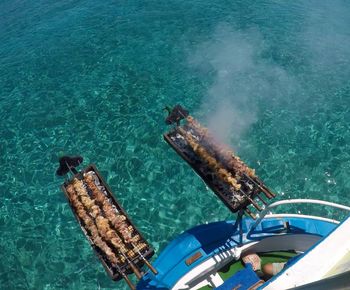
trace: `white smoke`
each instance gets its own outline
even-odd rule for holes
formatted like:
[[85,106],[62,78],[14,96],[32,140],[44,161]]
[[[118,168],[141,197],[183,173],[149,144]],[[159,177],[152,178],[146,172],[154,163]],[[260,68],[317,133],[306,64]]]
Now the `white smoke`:
[[200,110],[206,112],[207,119],[205,122],[216,136],[226,143],[236,143],[252,124],[257,121],[258,115],[258,103],[261,101],[271,101],[276,96],[295,86],[295,81],[288,75],[284,69],[262,56],[266,50],[264,40],[259,32],[254,30],[242,31],[235,31],[227,25],[223,24],[218,26],[210,40],[200,44],[194,53],[189,59],[190,65],[205,77],[211,74],[213,80],[206,94],[203,98]]

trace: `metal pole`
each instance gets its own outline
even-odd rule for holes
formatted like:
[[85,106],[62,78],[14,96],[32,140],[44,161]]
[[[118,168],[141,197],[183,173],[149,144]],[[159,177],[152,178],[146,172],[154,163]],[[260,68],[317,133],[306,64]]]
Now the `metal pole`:
[[131,244],[138,253],[149,269],[156,275],[158,274],[158,272],[149,262],[142,254],[140,250],[132,243]]

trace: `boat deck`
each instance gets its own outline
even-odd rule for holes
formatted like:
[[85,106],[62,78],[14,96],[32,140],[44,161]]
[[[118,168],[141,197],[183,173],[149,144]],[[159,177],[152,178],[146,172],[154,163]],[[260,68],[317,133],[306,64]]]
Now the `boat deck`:
[[[261,265],[264,266],[265,264],[272,263],[279,263],[286,262],[297,255],[297,253],[293,251],[283,251],[279,252],[258,253],[258,254],[261,259]],[[240,270],[244,269],[244,265],[241,260],[237,260],[239,261],[234,261],[231,263],[227,265],[218,271],[219,276],[225,281],[229,278],[233,276],[234,274]],[[214,288],[208,285],[201,288],[199,289],[202,290],[210,290]]]

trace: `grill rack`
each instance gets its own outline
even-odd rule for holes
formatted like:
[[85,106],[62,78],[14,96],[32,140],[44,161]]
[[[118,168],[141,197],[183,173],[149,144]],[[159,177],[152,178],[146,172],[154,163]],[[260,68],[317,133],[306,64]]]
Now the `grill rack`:
[[[268,199],[274,198],[275,196],[256,175],[252,176],[245,173],[240,174],[238,182],[241,186],[240,192],[236,190],[231,186],[222,180],[198,155],[189,144],[187,140],[188,136],[209,152],[213,153],[210,142],[216,142],[212,136],[208,133],[204,136],[193,126],[193,122],[204,131],[207,132],[206,128],[200,126],[200,124],[190,116],[187,116],[184,126],[178,123],[168,132],[163,135],[165,140],[192,168],[203,180],[206,184],[221,200],[231,211],[235,213],[239,211],[243,211],[255,219],[256,215],[248,208],[251,204],[256,211],[260,212],[267,203],[261,194]],[[223,168],[234,175],[236,175],[238,171],[226,164],[221,157],[217,152],[211,156],[221,163]],[[258,203],[255,199],[259,199]],[[262,202],[262,206],[258,205]],[[235,155],[233,158],[237,158]],[[217,145],[222,146],[217,143]]]
[[[80,172],[74,175],[72,179],[65,182],[61,187],[66,197],[74,215],[78,222],[82,231],[89,242],[92,248],[102,264],[104,268],[113,281],[117,281],[123,278],[125,279],[126,275],[133,274],[134,272],[131,265],[125,259],[124,263],[118,264],[117,266],[113,266],[108,259],[101,250],[97,247],[93,241],[84,225],[77,214],[74,207],[71,202],[67,190],[67,186],[72,182],[73,178],[77,178],[82,181],[83,175],[87,173],[92,171],[97,177],[99,179],[100,185],[104,187],[105,191],[110,202],[118,211],[126,217],[125,222],[129,225],[133,227],[134,235],[139,235],[141,239],[137,242],[145,243],[146,247],[140,251],[141,255],[135,251],[135,258],[128,257],[131,262],[139,268],[141,268],[145,263],[149,264],[147,261],[154,255],[154,251],[149,244],[138,230],[129,217],[126,212],[117,200],[112,192],[110,188],[101,175],[94,164],[90,164],[84,169]],[[133,286],[128,283],[130,288],[134,289]],[[144,257],[146,261],[143,259]]]

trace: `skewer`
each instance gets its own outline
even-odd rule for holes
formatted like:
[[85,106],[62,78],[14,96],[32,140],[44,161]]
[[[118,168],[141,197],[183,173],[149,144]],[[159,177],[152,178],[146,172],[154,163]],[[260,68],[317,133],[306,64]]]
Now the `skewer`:
[[263,182],[260,181],[260,179],[256,178],[258,182],[261,187],[262,191],[266,194],[265,195],[269,196],[269,198],[273,198],[277,195],[275,194],[268,189],[263,183]]
[[[94,220],[92,218],[87,211],[83,210],[83,212],[77,212],[77,214],[79,218],[85,225],[86,231],[87,229],[90,233],[90,237],[95,245],[101,249],[101,250],[111,263],[117,267],[117,259],[114,255],[114,254],[106,243],[106,242],[102,240],[101,236],[98,234],[98,230],[95,225],[90,223],[90,221]],[[71,200],[72,204],[76,209],[80,207],[79,206],[83,207],[83,204],[77,199],[73,202],[72,198]],[[68,195],[69,194],[74,194],[71,191],[67,190]],[[74,191],[74,187],[72,186],[72,187]],[[130,287],[133,289],[135,288]],[[71,196],[68,197],[71,198]]]
[[225,169],[219,161],[209,154],[209,152],[194,138],[185,130],[179,126],[178,130],[185,139],[194,152],[196,154],[202,159],[211,170],[215,171],[218,177],[235,188],[235,191],[239,189],[241,185],[237,183],[237,181],[232,174]]
[[[178,128],[179,133],[183,136],[192,148],[196,154],[207,163],[210,168],[211,166],[213,170],[217,171],[217,174],[219,174],[219,169],[222,173],[223,177],[221,177],[224,181],[231,184],[238,191],[249,200],[250,203],[259,211],[263,210],[262,209],[258,204],[257,202],[253,200],[250,196],[241,189],[235,178],[231,176],[231,173],[230,173],[214,158],[202,148],[202,152],[198,150],[198,154],[196,148],[201,148],[201,145],[197,141],[192,139],[194,137],[190,137],[187,132],[183,128],[179,127]],[[210,162],[206,156],[207,155],[215,161],[211,162],[215,164],[210,164]],[[232,183],[232,179],[238,185],[236,186]],[[244,175],[248,176],[248,175],[244,173]]]
[[209,134],[207,129],[199,124],[196,120],[190,116],[186,118],[188,122],[187,125],[188,126],[197,133],[201,140],[207,143],[207,146],[203,146],[206,148],[209,147],[212,152],[221,163],[225,166],[228,171],[232,171],[240,174],[244,173],[244,172],[253,177],[255,174],[254,170],[248,167],[245,163],[241,161],[239,157],[234,154],[226,145],[217,143],[214,138]]
[[[129,259],[127,256],[127,255],[124,254],[123,249],[122,249],[119,247],[114,247],[118,252],[119,253],[123,256],[126,261],[127,261],[135,275],[136,275],[138,279],[141,279],[142,276],[139,270],[135,264],[131,261]],[[103,238],[104,237],[105,239],[105,233],[101,232],[101,230],[97,227]],[[116,234],[120,239],[120,237],[117,232]]]
[[133,284],[129,279],[127,276],[121,269],[117,264],[114,265],[116,266],[118,273],[119,271],[119,273],[123,278],[126,282],[130,288],[130,289],[135,290],[136,290],[136,288]]
[[118,251],[126,260],[130,266],[132,270],[138,279],[141,279],[142,278],[142,274],[141,274],[139,269],[138,268],[127,256],[127,255],[123,254],[125,253],[119,249],[118,250]]
[[252,204],[257,210],[261,211],[262,209],[251,197],[242,190],[240,188],[240,191]]
[[[66,170],[73,176],[71,181],[65,183],[66,193],[70,203],[79,220],[80,225],[85,229],[84,233],[88,236],[95,246],[101,250],[101,259],[110,263],[114,269],[112,272],[114,276],[117,272],[124,279],[131,290],[136,290],[136,286],[128,277],[126,270],[130,269],[138,279],[142,278],[143,273],[134,258],[137,251],[140,255],[138,262],[142,258],[147,266],[155,273],[158,273],[150,264],[135,245],[138,245],[137,239],[129,239],[129,235],[133,233],[134,229],[122,212],[113,212],[117,216],[122,215],[126,220],[121,220],[120,223],[123,224],[122,229],[114,228],[114,224],[108,224],[112,228],[107,227],[105,221],[101,220],[100,226],[96,225],[96,220],[99,216],[105,219],[110,223],[111,216],[106,216],[99,203],[91,194],[90,188],[84,177],[79,174],[72,166],[65,162]],[[121,267],[120,260],[125,260],[130,267],[127,268]],[[111,203],[102,191],[92,180],[94,184],[109,204]],[[72,186],[72,193],[73,199],[69,196],[68,186]],[[114,231],[116,238],[111,233],[107,233],[108,229]],[[96,213],[95,206],[100,210]],[[125,248],[126,244],[130,245]],[[117,219],[115,223],[119,223]],[[120,246],[118,239],[120,239]],[[91,203],[95,203],[93,206]]]
[[[103,195],[104,200],[107,200],[105,195],[103,193],[96,185],[93,181],[92,181],[91,185],[90,182],[86,180],[86,178],[85,177],[84,181],[93,193],[95,195],[96,195],[94,200],[96,200],[96,196],[99,194]],[[116,225],[117,224],[112,223],[113,227],[116,231],[116,233],[121,240],[122,240],[125,245],[129,243],[126,239],[124,234],[120,231]],[[108,220],[110,220],[112,215],[115,217],[122,215],[123,217],[123,215],[114,211],[111,212],[113,213],[109,213],[105,212],[105,214]],[[101,205],[100,206],[104,211],[104,203],[100,202],[102,201],[100,200],[96,202]],[[121,225],[129,226],[128,225],[125,221],[120,223],[122,224]],[[110,208],[111,206],[108,202],[107,204]],[[90,187],[93,186],[93,188]]]
[[265,205],[269,204],[258,194],[255,196]]
[[246,174],[244,172],[243,176],[250,180],[252,182],[259,187],[259,188],[266,196],[267,197],[270,199],[276,196],[274,195],[276,194],[274,194],[268,190],[264,187],[263,186],[259,181],[259,183],[255,180],[250,177]]
[[256,219],[256,215],[251,212],[248,208],[245,208],[245,212],[253,219],[255,220]]
[[71,167],[66,161],[65,163],[66,165],[69,170],[69,171],[73,176],[74,179],[75,177],[75,175],[79,172],[74,168],[76,167]]
[[139,255],[140,255],[142,259],[145,263],[148,268],[153,272],[153,274],[157,275],[158,273],[158,272],[149,262],[142,254],[140,250],[132,243],[130,244],[133,246],[134,250],[136,250]]

